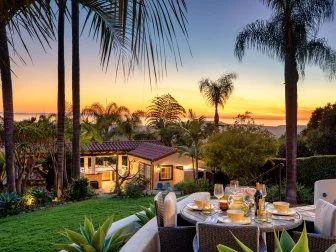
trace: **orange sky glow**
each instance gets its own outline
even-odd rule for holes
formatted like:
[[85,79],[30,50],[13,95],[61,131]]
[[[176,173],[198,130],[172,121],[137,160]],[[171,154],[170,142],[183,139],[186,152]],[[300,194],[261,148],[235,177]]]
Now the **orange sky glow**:
[[[249,5],[243,0],[237,0],[228,5],[221,1],[209,5],[206,1],[192,1],[188,8],[189,22],[189,42],[192,56],[185,45],[181,45],[183,66],[176,70],[173,60],[168,59],[167,76],[158,82],[150,84],[148,77],[142,69],[135,71],[126,82],[120,72],[116,79],[113,63],[106,73],[101,67],[99,59],[99,46],[86,35],[82,35],[80,39],[81,77],[81,108],[96,102],[104,104],[114,101],[119,105],[127,106],[132,112],[139,109],[145,110],[155,96],[170,93],[186,110],[191,109],[199,116],[203,115],[211,119],[214,114],[214,108],[207,104],[198,89],[198,84],[201,79],[208,77],[214,81],[224,72],[237,72],[238,78],[234,83],[235,89],[224,108],[220,108],[219,113],[221,120],[225,122],[232,122],[232,118],[249,110],[258,124],[271,125],[285,124],[285,106],[283,68],[282,63],[254,51],[248,51],[242,62],[238,62],[233,53],[235,37],[244,25],[259,19],[268,17],[267,8],[258,2]],[[57,46],[56,42],[51,43],[51,47],[45,54],[40,46],[29,41],[28,46],[33,59],[31,63],[26,55],[27,65],[22,64],[18,59],[12,67],[16,76],[12,75],[14,98],[14,113],[45,113],[56,112],[57,106]],[[329,81],[321,70],[315,67],[306,67],[306,77],[298,82],[298,124],[306,124],[313,110],[318,107],[335,102],[336,86],[336,80]],[[71,103],[71,38],[69,25],[67,25],[65,44],[66,66],[66,101]],[[336,48],[336,36],[333,36],[334,26],[330,25],[324,25],[321,37],[327,37],[329,46]],[[247,15],[234,15],[238,12]],[[200,21],[199,16],[207,17]],[[116,62],[112,57],[111,62]]]

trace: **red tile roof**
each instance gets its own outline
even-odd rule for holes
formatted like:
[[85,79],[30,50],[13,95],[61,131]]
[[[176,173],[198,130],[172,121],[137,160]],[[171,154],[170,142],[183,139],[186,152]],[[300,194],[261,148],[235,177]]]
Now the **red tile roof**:
[[130,155],[145,159],[152,161],[155,161],[168,156],[177,152],[176,148],[168,147],[163,145],[159,145],[151,143],[143,143],[140,145],[135,149],[127,153]]
[[156,140],[136,140],[132,141],[107,141],[100,143],[94,142],[96,143],[92,143],[83,151],[84,153],[91,152],[89,153],[112,152],[116,152],[120,151],[123,152],[127,152],[135,149],[139,146],[144,143],[150,143],[155,145],[156,146],[162,145],[163,144]]

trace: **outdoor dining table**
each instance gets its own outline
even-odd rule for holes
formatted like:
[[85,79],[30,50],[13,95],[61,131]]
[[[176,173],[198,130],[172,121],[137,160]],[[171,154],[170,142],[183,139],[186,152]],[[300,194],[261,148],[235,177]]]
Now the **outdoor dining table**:
[[[299,226],[303,223],[303,219],[302,215],[298,210],[296,212],[291,220],[287,220],[280,218],[276,219],[270,218],[268,222],[259,221],[257,218],[252,218],[251,223],[246,225],[253,225],[259,227],[260,232],[264,233],[277,231],[288,230],[293,229]],[[188,207],[188,202],[184,204],[181,208],[180,214],[182,218],[192,224],[196,224],[198,222],[203,222],[220,223],[224,225],[228,225],[226,223],[222,223],[218,221],[218,218],[222,216],[227,216],[226,211],[219,210],[218,205],[218,200],[211,200],[211,204],[215,206],[213,214],[207,215],[203,214],[202,211],[193,210]],[[229,225],[241,225],[237,224],[231,223]]]

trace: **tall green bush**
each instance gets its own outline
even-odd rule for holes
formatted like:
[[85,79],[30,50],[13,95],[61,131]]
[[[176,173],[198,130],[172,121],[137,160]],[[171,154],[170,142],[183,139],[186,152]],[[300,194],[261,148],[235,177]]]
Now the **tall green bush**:
[[277,142],[272,134],[258,126],[235,124],[234,126],[228,126],[226,130],[220,133],[215,134],[208,138],[208,142],[204,147],[203,158],[208,166],[214,169],[219,169],[223,171],[232,178],[247,177],[253,177],[258,173],[258,169],[271,157],[275,156],[277,149]]
[[[297,158],[297,182],[305,186],[313,189],[315,181],[326,179],[331,179],[336,178],[336,155],[327,155],[323,156],[316,156]],[[276,165],[282,162],[285,166],[285,158],[275,158],[268,161],[268,162],[261,171],[261,173],[264,172],[272,167],[272,165]],[[278,170],[275,170],[269,173],[265,179],[270,183],[275,183],[278,177]],[[286,176],[285,172],[286,168],[284,167],[282,170],[282,178],[285,178]]]

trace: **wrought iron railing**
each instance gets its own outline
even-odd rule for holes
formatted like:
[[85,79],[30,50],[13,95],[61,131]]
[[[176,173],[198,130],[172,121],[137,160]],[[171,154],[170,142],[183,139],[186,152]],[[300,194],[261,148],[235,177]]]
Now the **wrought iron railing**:
[[279,163],[270,169],[256,177],[250,180],[247,184],[248,185],[249,185],[254,182],[258,181],[260,178],[277,169],[278,169],[278,193],[279,201],[281,201],[281,187],[282,179],[281,181],[282,176],[281,171],[284,166],[284,164],[283,163]]

